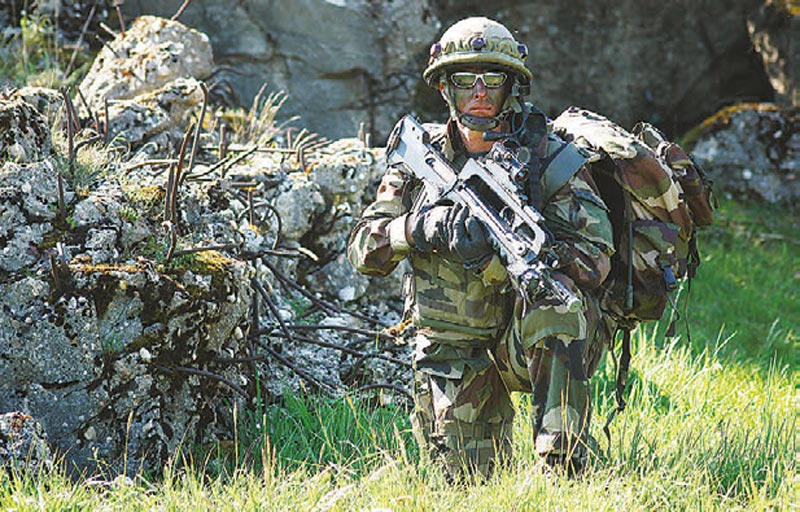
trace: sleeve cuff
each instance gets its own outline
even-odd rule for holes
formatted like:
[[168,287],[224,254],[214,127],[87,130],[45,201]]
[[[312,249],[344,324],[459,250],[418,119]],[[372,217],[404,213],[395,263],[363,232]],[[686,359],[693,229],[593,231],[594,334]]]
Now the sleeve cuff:
[[398,256],[404,256],[410,252],[412,248],[411,246],[406,238],[405,227],[407,214],[403,214],[389,222],[386,227],[389,237],[390,245],[393,252]]

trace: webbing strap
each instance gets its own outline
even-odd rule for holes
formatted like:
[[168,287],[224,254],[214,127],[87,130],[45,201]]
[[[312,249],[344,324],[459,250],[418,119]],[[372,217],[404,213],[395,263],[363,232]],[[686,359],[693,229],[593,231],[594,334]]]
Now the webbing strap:
[[571,178],[577,173],[587,160],[587,157],[575,146],[571,143],[564,143],[561,147],[550,159],[546,164],[546,170],[542,173],[541,204],[546,205],[555,193],[568,183]]
[[691,345],[691,340],[690,327],[688,315],[689,307],[689,303],[691,295],[691,290],[692,276],[690,275],[687,279],[687,291],[685,300],[684,305],[684,312],[683,316],[685,324],[687,337],[687,342]]
[[617,366],[616,389],[616,398],[617,406],[615,410],[611,412],[602,430],[607,438],[609,449],[611,445],[611,436],[609,426],[617,414],[624,411],[627,404],[624,398],[631,356],[630,348],[631,334],[631,327],[621,327],[617,330],[623,331],[623,337],[621,345],[621,353],[618,366],[612,343],[610,347],[610,352],[616,368]]

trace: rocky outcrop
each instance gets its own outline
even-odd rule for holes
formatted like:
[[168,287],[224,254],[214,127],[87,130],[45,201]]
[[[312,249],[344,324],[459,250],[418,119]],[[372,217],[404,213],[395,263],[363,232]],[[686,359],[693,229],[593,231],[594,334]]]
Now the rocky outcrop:
[[[96,115],[84,111],[76,138],[75,162],[70,165],[63,133],[56,129],[53,148],[47,116],[60,101],[55,90],[22,90],[0,101],[0,109],[16,135],[3,142],[6,153],[0,177],[0,411],[21,411],[19,418],[37,417],[56,451],[72,468],[135,472],[157,468],[185,443],[203,445],[233,438],[232,403],[242,410],[277,400],[288,389],[338,394],[362,383],[379,382],[404,386],[408,384],[407,346],[397,345],[377,330],[398,320],[398,314],[383,303],[366,306],[367,315],[343,309],[366,295],[370,280],[356,274],[342,256],[350,227],[363,208],[365,195],[383,170],[379,153],[350,138],[322,147],[290,150],[271,141],[241,141],[251,148],[230,146],[228,159],[219,159],[217,133],[202,133],[196,166],[176,184],[162,162],[175,168],[174,151],[203,97],[195,78],[177,73],[146,93],[132,87],[128,99],[116,99],[96,124]],[[398,302],[399,286],[372,296]],[[0,465],[10,465],[19,452],[0,451]],[[139,63],[149,41],[136,40]],[[63,109],[54,120],[63,130]],[[152,44],[171,46],[154,35]],[[84,83],[100,83],[91,73]],[[33,445],[14,442],[19,451]],[[109,145],[84,143],[104,139]],[[59,183],[64,207],[59,207]]]
[[[420,83],[431,43],[444,28],[463,17],[483,14],[509,25],[529,47],[528,64],[534,72],[533,102],[552,116],[573,104],[601,112],[626,126],[648,119],[675,137],[713,113],[721,105],[744,99],[766,101],[792,93],[796,79],[792,74],[791,30],[797,22],[786,19],[790,9],[777,0],[678,2],[579,0],[566,3],[552,0],[516,0],[490,4],[476,0],[351,1],[305,0],[297,2],[194,0],[180,20],[209,34],[218,64],[234,68],[237,74],[221,73],[246,104],[264,82],[290,93],[285,112],[302,115],[305,126],[332,139],[355,133],[360,122],[366,122],[376,142],[382,141],[401,114],[413,110],[434,121],[447,116],[439,94]],[[150,14],[173,16],[180,2],[139,0],[123,4],[129,15]],[[779,16],[759,12],[780,10]]]
[[797,109],[782,109],[772,104],[742,104],[722,110],[703,124],[700,135],[694,146],[693,154],[714,181],[714,191],[736,198],[754,199],[774,203],[800,204],[800,123]]
[[[3,355],[0,364],[0,410],[22,410],[40,419],[47,430],[50,440],[76,467],[91,468],[98,460],[120,469],[126,445],[132,470],[158,467],[187,438],[202,441],[206,435],[213,436],[214,426],[208,427],[219,412],[213,407],[214,400],[229,400],[230,391],[199,377],[210,365],[210,353],[236,352],[242,336],[237,340],[233,333],[249,308],[248,270],[245,265],[221,258],[219,262],[198,263],[199,268],[181,269],[173,275],[158,273],[146,265],[116,264],[110,265],[70,262],[66,273],[54,282],[39,274],[0,285],[4,306],[0,316],[0,345]],[[218,370],[234,379],[241,376]]]

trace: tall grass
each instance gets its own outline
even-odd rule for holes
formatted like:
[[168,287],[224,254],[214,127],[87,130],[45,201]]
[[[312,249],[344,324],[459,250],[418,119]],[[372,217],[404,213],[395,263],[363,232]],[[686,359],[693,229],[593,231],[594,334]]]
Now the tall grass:
[[593,434],[599,438],[601,449],[582,478],[574,481],[558,475],[548,477],[533,471],[535,456],[529,428],[529,400],[517,396],[519,412],[515,428],[515,461],[486,482],[453,486],[416,452],[403,407],[373,409],[368,402],[351,397],[337,400],[289,396],[281,407],[262,405],[254,411],[237,411],[237,434],[232,445],[214,447],[187,466],[178,455],[159,477],[99,485],[69,481],[60,473],[25,475],[0,473],[0,509],[33,510],[125,509],[212,510],[729,510],[790,510],[797,502],[796,450],[798,291],[797,214],[776,208],[730,203],[720,211],[718,227],[702,236],[704,263],[691,291],[691,344],[684,331],[671,339],[663,336],[667,321],[638,330],[634,336],[628,407],[611,425],[612,443],[608,445],[600,429],[613,407],[614,367],[607,360],[593,381],[594,413]]

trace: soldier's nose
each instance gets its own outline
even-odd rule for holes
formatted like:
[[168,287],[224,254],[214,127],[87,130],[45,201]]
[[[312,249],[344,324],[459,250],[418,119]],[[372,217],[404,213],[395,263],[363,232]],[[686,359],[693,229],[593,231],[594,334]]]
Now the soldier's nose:
[[482,77],[478,77],[474,86],[473,91],[473,95],[477,97],[480,96],[485,96],[487,91]]

